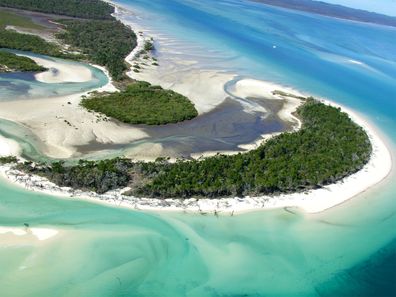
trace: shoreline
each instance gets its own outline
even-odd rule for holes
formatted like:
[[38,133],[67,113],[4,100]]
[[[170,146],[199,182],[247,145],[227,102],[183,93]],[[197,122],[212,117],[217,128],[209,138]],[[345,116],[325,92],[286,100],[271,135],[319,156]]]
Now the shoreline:
[[[194,58],[188,57],[181,58],[178,49],[176,52],[169,48],[168,41],[162,37],[152,32],[148,31],[138,23],[125,19],[124,12],[130,13],[131,11],[118,4],[108,0],[104,0],[115,8],[113,16],[127,26],[131,27],[137,37],[137,46],[124,60],[131,67],[125,72],[128,77],[135,80],[146,81],[153,85],[158,85],[165,89],[170,89],[187,97],[194,105],[200,115],[207,113],[213,110],[227,99],[228,95],[225,91],[223,86],[237,76],[235,73],[204,68],[196,68],[198,61]],[[147,65],[147,60],[137,54],[144,48],[144,42],[151,40],[154,44],[154,51],[151,51],[149,55],[156,58],[159,65],[155,66],[151,64]],[[133,64],[137,64],[143,68],[139,72],[135,72],[133,68]],[[159,45],[161,51],[157,51]]]
[[[104,204],[108,206],[121,207],[136,210],[159,212],[166,211],[220,215],[221,214],[231,215],[270,209],[296,207],[307,213],[318,213],[334,207],[343,203],[368,190],[386,179],[392,171],[392,157],[384,142],[376,133],[376,129],[364,119],[352,111],[328,100],[320,99],[325,103],[337,107],[341,107],[350,117],[354,122],[362,127],[368,135],[372,145],[373,151],[369,161],[361,170],[333,184],[318,189],[302,192],[272,196],[222,198],[212,199],[201,198],[179,199],[168,199],[138,198],[121,195],[127,189],[114,190],[100,195],[93,192],[87,192],[66,187],[60,187],[42,177],[24,173],[13,169],[9,165],[0,166],[0,176],[11,184],[30,190],[60,197],[77,199]],[[0,138],[0,147],[6,146],[6,142]]]

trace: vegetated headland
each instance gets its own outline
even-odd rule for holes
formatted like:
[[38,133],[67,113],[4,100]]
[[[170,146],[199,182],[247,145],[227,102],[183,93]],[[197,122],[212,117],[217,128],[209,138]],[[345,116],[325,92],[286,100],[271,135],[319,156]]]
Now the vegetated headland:
[[[112,160],[92,161],[81,160],[77,166],[65,166],[62,161],[51,164],[34,164],[27,162],[15,165],[18,170],[46,177],[57,185],[101,193],[130,186],[131,191],[126,194],[142,197],[169,198],[211,197],[210,198],[276,194],[296,192],[319,188],[337,181],[359,170],[369,161],[372,149],[369,138],[364,130],[350,119],[348,115],[337,108],[329,106],[309,97],[298,109],[296,113],[303,123],[300,130],[275,136],[264,143],[256,150],[231,156],[218,155],[200,160],[179,160],[173,164],[164,159],[159,159],[155,162],[146,163],[117,158]],[[4,163],[10,159],[3,159]]]

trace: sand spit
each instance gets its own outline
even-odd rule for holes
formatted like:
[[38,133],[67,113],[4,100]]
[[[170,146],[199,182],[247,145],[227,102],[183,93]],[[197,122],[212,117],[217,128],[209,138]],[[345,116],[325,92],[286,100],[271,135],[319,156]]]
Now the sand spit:
[[89,68],[79,65],[59,60],[55,62],[48,59],[41,59],[43,58],[28,56],[32,59],[38,64],[49,69],[48,71],[42,72],[35,75],[36,80],[45,83],[60,83],[69,82],[73,83],[86,82],[92,79],[92,73]]
[[[296,207],[308,213],[317,213],[333,207],[346,201],[367,190],[387,177],[392,167],[391,155],[384,143],[376,133],[373,127],[360,117],[350,111],[352,119],[364,128],[368,134],[373,147],[373,152],[369,162],[358,172],[349,176],[334,184],[318,189],[300,193],[286,194],[277,196],[241,197],[214,199],[164,199],[138,198],[121,195],[126,189],[117,190],[101,195],[91,192],[85,192],[65,187],[59,187],[42,177],[26,174],[6,166],[0,166],[0,173],[10,181],[26,189],[64,197],[84,199],[113,206],[130,208],[135,210],[193,212],[230,215],[252,211],[288,207]],[[4,139],[0,139],[0,148],[4,151],[11,151],[12,147],[4,149],[8,144]]]

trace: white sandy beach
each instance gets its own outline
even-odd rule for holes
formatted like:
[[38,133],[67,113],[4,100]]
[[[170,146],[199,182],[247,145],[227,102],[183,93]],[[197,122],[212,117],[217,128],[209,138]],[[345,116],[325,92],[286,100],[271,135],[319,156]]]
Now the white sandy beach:
[[289,121],[295,123],[295,128],[298,129],[301,127],[301,122],[298,118],[293,115],[299,105],[301,105],[302,101],[293,97],[277,95],[272,92],[279,90],[283,91],[283,92],[297,96],[305,97],[307,96],[303,94],[294,89],[288,87],[265,81],[248,78],[238,80],[233,86],[226,90],[228,94],[238,98],[248,98],[252,97],[257,98],[264,98],[268,100],[284,100],[285,104],[278,114],[281,119],[285,121]]
[[19,156],[21,152],[19,144],[15,141],[11,139],[6,138],[0,135],[0,157],[3,156],[8,156],[12,155]]
[[[277,196],[266,196],[256,197],[212,199],[167,199],[163,200],[144,198],[137,198],[121,195],[124,190],[112,191],[102,195],[91,192],[85,192],[65,187],[61,188],[41,177],[29,175],[12,169],[8,166],[0,166],[0,173],[10,181],[29,190],[37,191],[57,196],[84,199],[113,206],[130,208],[135,210],[193,212],[220,214],[234,214],[260,210],[288,207],[296,207],[308,213],[317,213],[333,207],[346,201],[366,191],[386,178],[391,171],[392,167],[391,155],[385,144],[376,133],[375,129],[362,118],[352,112],[348,111],[352,119],[366,130],[370,138],[373,147],[373,151],[370,161],[358,172],[334,184],[322,188],[301,193],[285,194]],[[9,144],[2,138],[0,144],[1,150],[9,152],[16,147],[4,149]]]
[[84,82],[88,81],[92,79],[92,72],[86,67],[78,65],[60,61],[55,62],[47,59],[43,59],[38,57],[29,57],[32,59],[38,64],[50,70],[39,73],[35,75],[36,80],[41,82],[48,83],[78,82]]
[[22,236],[31,235],[35,236],[38,240],[43,241],[51,238],[57,235],[59,232],[58,230],[46,228],[40,228],[18,227],[12,227],[0,226],[0,235],[7,234],[9,234],[17,236]]
[[138,129],[132,129],[128,126],[110,121],[99,120],[95,114],[91,113],[79,106],[80,99],[83,93],[73,95],[48,98],[17,101],[0,102],[0,117],[8,120],[17,122],[22,124],[35,134],[42,142],[42,152],[52,158],[68,158],[77,154],[77,147],[81,145],[87,145],[92,142],[107,143],[111,144],[120,143],[126,143],[146,137],[146,134]]
[[[80,156],[79,147],[96,143],[110,145],[126,144],[138,140],[142,140],[148,136],[142,128],[125,124],[115,121],[105,121],[100,115],[92,113],[79,106],[80,98],[87,93],[78,93],[73,95],[0,102],[0,118],[20,123],[41,141],[39,149],[46,155],[53,158],[67,158]],[[186,75],[176,70],[174,76],[169,75],[164,87],[170,87],[176,91],[184,90],[184,94],[194,96],[196,106],[202,113],[213,109],[227,97],[222,86],[233,76],[223,76],[220,81],[218,76],[208,72],[201,73],[197,70],[188,75],[189,70],[185,69]],[[29,56],[39,64],[51,70],[36,75],[36,79],[44,83],[77,82],[87,82],[93,77],[89,68],[75,63],[70,63],[39,58]],[[123,153],[128,157],[138,160],[154,160],[159,156],[166,153],[160,143],[142,143]],[[107,71],[104,67],[95,65],[90,65],[103,70],[110,80],[108,84],[96,91],[117,92]],[[138,46],[129,56],[133,58],[137,50],[143,47],[144,37],[139,35]],[[145,75],[149,76],[155,73],[148,70]],[[180,78],[180,84],[173,85],[173,80],[177,81]],[[102,154],[100,150],[95,153]]]
[[[159,85],[166,89],[171,89],[189,98],[194,104],[199,114],[201,115],[214,109],[226,99],[227,95],[224,90],[223,86],[235,76],[231,74],[221,73],[210,70],[203,70],[186,67],[169,63],[163,63],[158,67],[150,66],[140,73],[136,73],[132,71],[127,72],[127,75],[134,79],[149,82],[154,85]],[[129,60],[129,61],[132,65],[133,61]]]

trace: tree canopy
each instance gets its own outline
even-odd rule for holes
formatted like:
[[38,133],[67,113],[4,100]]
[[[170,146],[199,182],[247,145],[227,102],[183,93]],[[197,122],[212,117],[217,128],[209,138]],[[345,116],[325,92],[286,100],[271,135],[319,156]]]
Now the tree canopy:
[[36,53],[41,54],[58,57],[71,57],[71,55],[64,54],[61,50],[59,46],[54,43],[50,43],[39,37],[34,35],[18,33],[13,31],[3,30],[0,29],[0,48],[6,48],[19,50],[24,51],[30,51]]
[[155,125],[173,123],[191,119],[199,115],[193,104],[186,97],[171,90],[165,90],[158,86],[153,86],[146,82],[136,82],[127,86],[125,90],[120,92],[108,94],[100,94],[94,95],[90,98],[83,99],[81,103],[87,109],[102,113],[108,116],[129,124],[142,124]]
[[107,21],[99,20],[64,20],[60,21],[65,27],[66,31],[56,36],[64,41],[64,42],[73,46],[88,56],[88,59],[97,64],[105,66],[109,71],[114,80],[119,80],[123,78],[124,72],[127,68],[124,59],[136,46],[136,36],[132,30],[116,19]]
[[114,7],[104,1],[98,0],[61,0],[63,1],[55,0],[0,0],[0,6],[22,9],[39,12],[83,18],[98,19],[112,19],[111,15],[114,11]]
[[19,56],[15,54],[3,51],[0,51],[0,72],[16,71],[27,72],[31,71],[32,72],[36,72],[48,70],[46,68],[39,65],[33,60],[27,57]]

